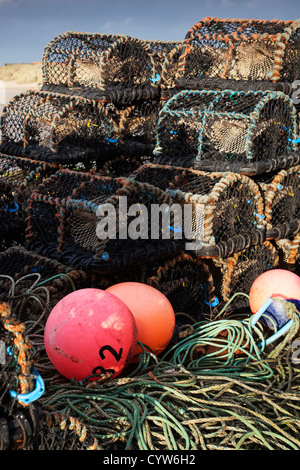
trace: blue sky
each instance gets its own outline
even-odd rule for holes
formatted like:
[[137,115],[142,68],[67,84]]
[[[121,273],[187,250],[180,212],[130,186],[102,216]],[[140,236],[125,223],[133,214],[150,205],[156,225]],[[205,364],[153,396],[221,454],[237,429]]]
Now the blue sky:
[[4,0],[0,0],[0,64],[26,62],[41,61],[44,48],[55,36],[69,30],[87,32],[94,32],[112,34],[125,34],[142,39],[171,40],[183,40],[188,29],[203,17],[212,16],[223,18],[244,18],[293,20],[300,17],[300,5],[299,0],[148,0]]

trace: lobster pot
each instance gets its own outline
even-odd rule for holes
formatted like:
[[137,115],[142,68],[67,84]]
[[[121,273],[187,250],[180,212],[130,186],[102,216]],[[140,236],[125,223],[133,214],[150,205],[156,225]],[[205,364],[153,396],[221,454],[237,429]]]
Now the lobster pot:
[[117,144],[111,142],[114,135],[114,125],[107,112],[99,102],[57,94],[38,91],[29,91],[15,96],[3,110],[1,132],[2,130],[2,142],[0,149],[3,153],[14,155],[20,155],[31,159],[63,164],[93,160],[111,154]]
[[222,19],[211,17],[207,17],[193,25],[187,33],[184,41],[182,54],[179,62],[180,86],[186,89],[190,79],[203,78],[221,78],[229,80],[244,80],[273,82],[286,82],[291,83],[300,77],[300,20],[290,21],[272,20]]
[[[207,172],[178,167],[158,165],[148,163],[136,170],[131,177],[140,182],[154,185],[170,194],[174,203],[174,213],[179,205],[181,218],[176,220],[174,228],[182,227],[183,235],[189,249],[204,257],[214,257],[223,256],[245,247],[247,243],[258,243],[264,235],[265,226],[263,201],[257,184],[248,177],[240,174],[215,172]],[[189,230],[193,233],[189,236]],[[194,242],[189,244],[188,240]]]
[[18,320],[15,315],[9,304],[1,301],[0,306],[0,427],[0,450],[34,450],[34,442],[39,429],[39,408],[35,402],[29,402],[30,394],[35,390],[37,377],[32,358],[33,354],[33,346],[26,334],[26,325]]
[[268,240],[260,244],[246,248],[240,252],[236,252],[231,256],[227,258],[217,258],[212,260],[214,266],[211,270],[214,279],[215,291],[217,296],[221,299],[226,302],[232,298],[235,294],[243,293],[249,295],[250,289],[254,281],[259,275],[268,270],[278,267],[279,261],[278,251]]
[[231,171],[251,175],[257,174],[283,168],[288,164],[299,161],[299,154],[295,153],[298,147],[297,140],[297,128],[296,111],[290,98],[280,92],[238,92],[227,90],[221,92],[209,91],[199,91],[185,90],[175,95],[166,102],[159,113],[155,148],[153,152],[157,163],[163,162],[183,166],[191,166],[208,171]]
[[198,321],[210,311],[210,308],[218,303],[218,299],[215,297],[213,279],[205,261],[198,257],[194,257],[185,253],[168,260],[160,266],[152,267],[153,273],[147,279],[145,283],[161,291],[168,299],[172,305],[175,314],[177,327],[183,323],[188,323]]
[[[172,238],[172,233],[162,236],[162,221],[153,221],[151,205],[167,207],[171,204],[171,197],[163,191],[153,186],[122,178],[105,177],[84,173],[62,170],[52,176],[36,189],[30,200],[27,212],[26,229],[26,247],[46,256],[60,260],[68,265],[96,272],[107,272],[137,263],[163,258],[177,252],[180,244]],[[172,216],[169,221],[172,225]]]
[[249,175],[254,175],[281,169],[287,165],[297,164],[300,158],[299,154],[295,153],[298,147],[297,140],[297,124],[296,111],[291,99],[281,92],[263,92],[259,91],[237,92],[230,90],[220,91],[197,91],[188,90],[180,92],[166,101],[159,114],[155,147],[154,152],[156,163],[161,163],[192,167],[207,171],[230,171]]
[[129,36],[84,33],[78,32],[67,32],[53,39],[44,50],[43,59],[43,81],[42,90],[82,96],[86,98],[98,100],[108,100],[114,102],[125,102],[137,98],[154,97],[160,92],[157,84],[159,77],[156,68],[159,62],[153,58],[158,58],[160,47],[152,42],[140,40]]
[[160,100],[154,99],[132,101],[130,105],[116,105],[112,103],[102,103],[82,98],[47,92],[32,91],[15,96],[4,109],[2,117],[2,142],[0,146],[0,150],[5,153],[70,166],[76,164],[84,165],[87,169],[95,167],[100,168],[106,161],[121,155],[136,157],[151,156],[155,145],[156,128],[161,104]]
[[300,166],[295,166],[285,170],[282,170],[275,175],[270,182],[259,182],[263,195],[264,200],[266,221],[268,230],[270,230],[284,224],[289,224],[291,227],[293,223],[300,221]]

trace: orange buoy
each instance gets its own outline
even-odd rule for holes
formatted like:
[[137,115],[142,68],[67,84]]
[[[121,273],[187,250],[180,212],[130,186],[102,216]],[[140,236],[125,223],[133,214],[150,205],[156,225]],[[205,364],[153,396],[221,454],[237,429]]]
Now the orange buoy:
[[[165,349],[171,340],[175,326],[175,316],[173,308],[166,296],[157,289],[151,286],[142,283],[134,282],[123,282],[110,287],[106,290],[120,299],[128,306],[134,317],[137,329],[137,339],[144,345],[147,351],[147,346],[157,355]],[[142,350],[141,345],[137,345],[135,355],[141,354]]]

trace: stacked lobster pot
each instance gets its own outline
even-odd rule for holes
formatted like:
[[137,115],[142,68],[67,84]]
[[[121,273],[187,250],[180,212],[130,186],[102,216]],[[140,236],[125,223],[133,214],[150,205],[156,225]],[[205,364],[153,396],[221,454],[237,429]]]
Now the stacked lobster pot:
[[[81,105],[81,109],[68,116],[76,120],[71,125],[78,137],[77,141],[71,136],[77,151],[72,150],[72,155],[80,150],[80,138],[88,158],[90,154],[89,143],[93,150],[92,158],[96,163],[96,169],[107,175],[114,174],[124,176],[145,161],[151,159],[155,141],[155,133],[158,116],[161,105],[160,95],[161,71],[165,60],[177,43],[141,40],[127,36],[67,32],[55,38],[45,49],[43,57],[43,81],[41,92],[52,93],[60,99],[63,94],[65,100],[71,104],[74,100]],[[58,108],[63,109],[63,102]],[[80,126],[77,132],[75,126]],[[61,121],[58,117],[57,124]]]
[[[176,254],[182,249],[182,241],[174,239],[171,231],[170,238],[164,237],[164,227],[158,213],[152,217],[152,209],[162,207],[167,211],[172,204],[171,196],[156,186],[123,177],[107,176],[63,169],[43,181],[31,195],[27,209],[26,230],[26,246],[40,254],[51,258],[70,266],[101,275],[125,271],[128,279],[130,269],[142,264],[164,259]],[[170,223],[173,227],[173,217],[170,215]],[[156,224],[152,223],[156,216]]]
[[[14,223],[21,218],[20,231],[16,244],[26,244],[31,250],[33,238],[28,222],[32,218],[25,215],[25,211],[13,210],[20,207],[18,199],[23,192],[25,182],[15,191],[11,186],[12,166],[22,167],[19,177],[30,178],[30,186],[24,198],[26,204],[47,178],[59,171],[68,170],[86,174],[90,179],[93,173],[111,178],[126,177],[145,162],[150,161],[153,155],[157,122],[162,103],[160,97],[163,70],[165,61],[170,62],[169,56],[173,58],[173,49],[177,50],[180,43],[142,40],[127,36],[67,32],[56,37],[46,46],[43,56],[43,82],[39,90],[29,91],[16,95],[4,108],[1,121],[2,140],[0,145],[2,170],[0,180],[4,184],[6,193],[2,199],[8,222]],[[40,243],[42,253],[52,253],[52,245],[44,246]],[[60,199],[58,185],[51,194],[52,199]],[[79,265],[90,266],[89,257],[86,262],[82,261]],[[77,257],[69,256],[68,260],[77,263]],[[46,221],[41,211],[41,225]],[[48,236],[46,230],[44,244]],[[11,189],[7,190],[8,182]],[[7,164],[10,169],[6,172]]]
[[[164,103],[158,119],[152,172],[162,168],[180,167],[186,179],[177,176],[176,181],[166,178],[167,191],[178,196],[180,192],[185,202],[203,203],[206,218],[218,218],[220,225],[224,227],[224,233],[221,239],[217,237],[217,223],[213,222],[213,236],[208,239],[206,230],[208,226],[204,224],[201,247],[188,254],[206,263],[213,280],[215,296],[224,302],[241,293],[248,294],[252,283],[259,274],[269,269],[281,267],[297,271],[299,267],[300,249],[300,221],[299,164],[300,160],[299,101],[297,86],[300,75],[300,21],[226,20],[208,17],[198,22],[189,30],[181,47],[173,50],[172,61],[165,62],[162,75],[168,77],[162,87],[161,98]],[[223,181],[236,181],[236,198],[228,190],[227,197],[222,197],[224,206],[218,210],[215,194],[203,189],[209,174],[211,179],[219,174],[223,174]],[[255,197],[243,194],[241,181],[242,177],[253,183]],[[256,220],[251,222],[251,230],[245,220],[250,208]],[[187,175],[192,173],[198,184],[189,185]],[[147,181],[150,172],[136,170]],[[237,228],[237,220],[242,228],[242,235]],[[211,306],[216,302],[211,298]],[[228,230],[228,224],[234,229]]]
[[17,95],[4,107],[1,124],[2,139],[0,151],[7,155],[24,157],[74,169],[78,167],[84,171],[95,170],[122,176],[130,173],[142,163],[151,159],[155,141],[155,131],[159,111],[161,107],[160,92],[162,80],[162,69],[166,59],[179,44],[175,42],[148,41],[126,36],[67,32],[54,38],[45,48],[43,56],[43,81],[39,91],[30,91]]

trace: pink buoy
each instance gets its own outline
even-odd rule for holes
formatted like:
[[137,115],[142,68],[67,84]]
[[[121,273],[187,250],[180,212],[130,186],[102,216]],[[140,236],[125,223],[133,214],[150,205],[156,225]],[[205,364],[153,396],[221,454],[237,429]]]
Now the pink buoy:
[[300,300],[300,277],[296,274],[290,271],[282,269],[273,269],[263,273],[257,277],[250,288],[249,297],[249,305],[252,313],[255,314],[262,305],[270,298],[280,298],[284,300],[292,299],[293,300]]
[[130,310],[124,302],[108,292],[98,289],[88,288],[73,292],[59,301],[50,313],[45,326],[44,337],[46,353],[54,367],[65,377],[69,379],[73,378],[81,380],[91,375],[111,372],[113,378],[119,375],[123,369],[131,360],[137,345],[137,331],[134,318]]

